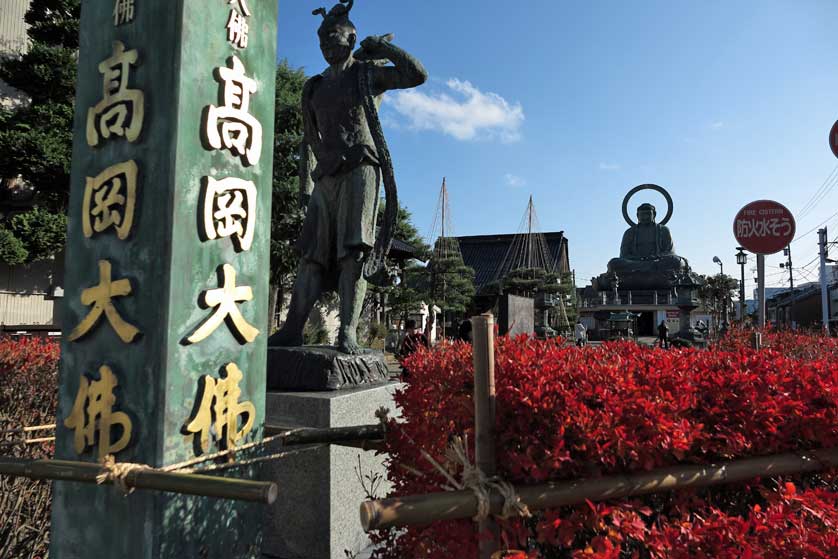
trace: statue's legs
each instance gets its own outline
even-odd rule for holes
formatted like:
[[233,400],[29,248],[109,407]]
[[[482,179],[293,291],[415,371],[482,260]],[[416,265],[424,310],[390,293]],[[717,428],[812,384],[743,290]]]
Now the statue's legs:
[[268,340],[268,346],[290,347],[303,345],[303,331],[310,312],[322,293],[323,281],[323,269],[320,265],[302,258],[299,266],[285,323],[281,329]]
[[344,353],[353,354],[361,353],[362,349],[357,340],[357,332],[360,316],[367,287],[367,282],[363,277],[363,253],[359,251],[352,251],[349,255],[343,258],[340,263],[339,291],[340,305],[340,328],[338,338],[338,349]]

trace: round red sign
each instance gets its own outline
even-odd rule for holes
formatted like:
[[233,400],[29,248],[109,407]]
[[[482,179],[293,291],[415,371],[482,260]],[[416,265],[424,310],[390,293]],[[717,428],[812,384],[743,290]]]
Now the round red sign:
[[742,247],[753,253],[766,255],[779,252],[789,245],[794,238],[796,226],[792,213],[784,206],[774,201],[766,200],[760,200],[748,204],[739,211],[734,220],[734,232],[736,239]]
[[829,139],[829,143],[832,151],[835,156],[838,157],[838,119],[833,126],[830,132]]

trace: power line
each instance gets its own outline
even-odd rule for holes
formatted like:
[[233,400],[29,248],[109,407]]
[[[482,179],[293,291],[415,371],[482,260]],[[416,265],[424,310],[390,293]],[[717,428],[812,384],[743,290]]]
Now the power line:
[[809,230],[805,233],[795,236],[797,237],[791,242],[794,243],[800,240],[804,237],[814,232],[820,228],[825,224],[837,216],[838,216],[838,212],[836,212],[830,216],[813,228]]
[[811,212],[817,205],[838,183],[838,163],[815,193],[798,213],[801,219]]

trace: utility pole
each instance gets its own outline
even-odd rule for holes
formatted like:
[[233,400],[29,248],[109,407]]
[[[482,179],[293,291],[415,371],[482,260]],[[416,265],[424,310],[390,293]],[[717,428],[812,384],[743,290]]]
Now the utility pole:
[[[787,256],[787,261],[785,265],[789,273],[790,291],[791,299],[790,297],[789,318],[790,328],[795,329],[794,314],[794,297],[795,299],[794,289],[793,270],[792,263],[791,246],[789,245],[784,250],[784,255]],[[784,267],[782,263],[780,267]]]
[[[442,198],[443,196],[442,210],[441,233],[442,231],[441,241],[444,258],[448,256],[447,251],[448,251],[447,242],[445,235],[446,216],[447,194],[446,179],[444,176],[442,187]],[[445,312],[447,289],[446,280],[447,270],[444,270],[442,276],[442,297],[443,301],[441,330],[442,334],[442,339],[445,340],[446,330],[446,317]]]
[[821,296],[822,318],[822,326],[825,334],[829,335],[829,328],[828,281],[826,274],[826,270],[827,254],[828,250],[827,245],[827,228],[825,227],[818,231],[819,237],[820,274]]
[[760,329],[764,329],[766,322],[766,312],[765,289],[765,256],[762,254],[757,254],[757,261],[758,287],[758,325]]

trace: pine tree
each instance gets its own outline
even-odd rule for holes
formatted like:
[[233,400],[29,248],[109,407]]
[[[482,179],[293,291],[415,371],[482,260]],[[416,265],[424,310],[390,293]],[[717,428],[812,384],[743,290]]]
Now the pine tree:
[[[0,177],[7,179],[21,177],[34,191],[34,207],[1,224],[6,242],[16,244],[26,252],[25,261],[48,258],[63,248],[65,241],[65,213],[69,196],[73,122],[73,107],[76,75],[80,6],[80,0],[32,0],[26,19],[30,44],[26,53],[8,59],[0,64],[0,78],[27,97],[29,101],[12,110],[5,109],[0,117],[3,123],[0,133]],[[12,251],[18,257],[9,259],[3,250],[0,258],[10,264],[19,263],[21,251]]]
[[445,319],[453,321],[464,316],[471,305],[475,294],[474,278],[475,274],[473,269],[465,265],[458,248],[452,245],[458,241],[453,238],[445,238],[441,237],[436,240],[431,260],[425,270],[425,292],[429,305],[435,305],[441,309]]

